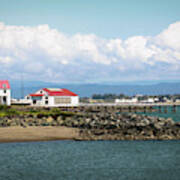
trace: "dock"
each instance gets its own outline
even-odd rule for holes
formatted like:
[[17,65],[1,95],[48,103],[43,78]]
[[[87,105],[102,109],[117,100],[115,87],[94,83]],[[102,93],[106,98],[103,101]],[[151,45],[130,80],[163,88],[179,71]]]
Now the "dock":
[[169,110],[174,113],[177,111],[177,107],[179,107],[180,105],[179,103],[140,103],[80,103],[79,106],[73,107],[58,107],[64,111],[78,111],[80,112],[88,110],[89,111],[96,112],[107,111],[126,112],[145,112],[143,113],[157,111],[161,113],[168,113]]

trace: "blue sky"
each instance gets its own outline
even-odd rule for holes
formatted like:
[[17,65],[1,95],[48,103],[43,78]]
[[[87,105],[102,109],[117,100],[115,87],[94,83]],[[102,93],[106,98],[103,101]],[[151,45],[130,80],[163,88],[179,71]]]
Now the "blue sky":
[[180,17],[180,13],[179,9],[180,5],[180,0],[153,0],[149,1],[141,0],[93,0],[89,1],[79,0],[8,0],[1,0],[0,13],[0,20],[5,23],[9,25],[22,25],[35,26],[41,24],[48,24],[50,27],[55,28],[65,33],[71,34],[78,33],[82,33],[86,34],[93,33],[99,36],[104,37],[113,38],[117,37],[126,38],[130,36],[137,35],[155,35],[160,32],[170,24],[178,21]]
[[109,82],[136,81],[149,81],[180,80],[180,16],[180,1],[176,0],[153,0],[149,1],[139,0],[128,0],[124,1],[118,0],[91,0],[91,1],[77,0],[0,0],[0,20],[1,24],[0,33],[0,65],[5,69],[0,74],[0,78],[19,79],[19,70],[23,70],[26,80],[32,80],[36,79],[46,81],[52,81],[70,83],[75,82],[79,83],[96,82]]

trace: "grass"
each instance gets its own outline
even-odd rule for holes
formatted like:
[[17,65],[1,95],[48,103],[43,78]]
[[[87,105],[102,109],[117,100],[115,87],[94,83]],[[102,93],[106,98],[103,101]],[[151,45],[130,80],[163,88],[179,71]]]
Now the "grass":
[[30,109],[21,109],[14,107],[9,107],[4,105],[0,105],[0,117],[17,116],[29,115],[42,117],[47,116],[45,117],[52,116],[58,116],[69,117],[73,116],[78,115],[78,113],[65,111],[62,111],[58,108],[53,108],[49,110],[45,109],[41,108],[43,109],[28,108]]
[[0,105],[0,117],[13,116],[20,114],[19,113],[16,109],[11,108],[8,106],[4,105]]

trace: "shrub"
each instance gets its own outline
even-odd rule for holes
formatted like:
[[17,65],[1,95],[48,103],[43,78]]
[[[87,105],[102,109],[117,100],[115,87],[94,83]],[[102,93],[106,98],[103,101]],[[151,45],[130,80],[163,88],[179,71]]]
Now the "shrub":
[[10,108],[6,105],[0,105],[0,111],[5,111]]

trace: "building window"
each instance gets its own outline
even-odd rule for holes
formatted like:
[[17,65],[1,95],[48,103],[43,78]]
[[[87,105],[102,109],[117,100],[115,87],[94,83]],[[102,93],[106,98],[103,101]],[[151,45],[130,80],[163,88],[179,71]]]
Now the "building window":
[[40,91],[41,95],[43,92],[44,91]]
[[71,102],[71,98],[55,97],[54,99],[54,103],[57,104],[70,104]]
[[28,97],[27,95],[27,99],[30,99],[29,95]]
[[6,90],[4,90],[5,95],[6,94]]
[[46,99],[48,99],[47,95],[45,98]]
[[4,87],[2,88],[7,88],[6,84],[1,85]]
[[3,102],[6,103],[7,101],[7,97],[5,96],[3,96]]
[[46,100],[45,102],[46,106],[48,104],[48,100]]

